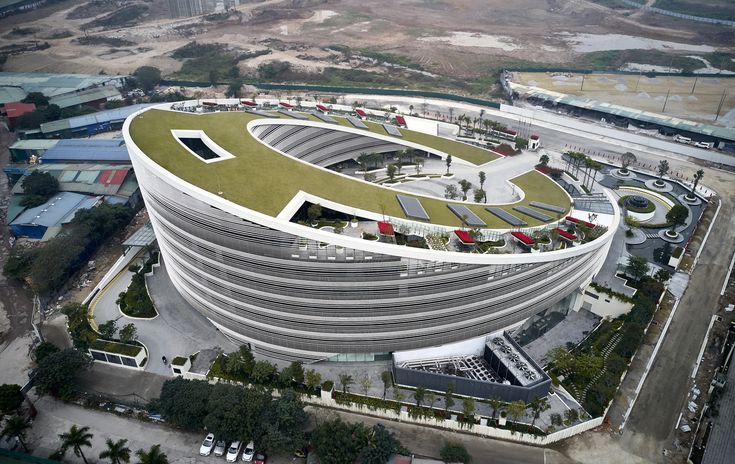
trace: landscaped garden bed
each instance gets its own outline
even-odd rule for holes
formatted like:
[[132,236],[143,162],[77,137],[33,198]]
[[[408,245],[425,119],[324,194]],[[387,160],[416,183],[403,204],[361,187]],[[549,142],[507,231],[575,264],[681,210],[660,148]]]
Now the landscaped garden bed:
[[117,303],[122,313],[128,317],[141,318],[153,318],[158,315],[148,293],[145,281],[145,274],[151,272],[153,266],[158,260],[158,253],[155,251],[142,268],[134,266],[129,269],[135,272],[131,282],[126,291],[120,293]]

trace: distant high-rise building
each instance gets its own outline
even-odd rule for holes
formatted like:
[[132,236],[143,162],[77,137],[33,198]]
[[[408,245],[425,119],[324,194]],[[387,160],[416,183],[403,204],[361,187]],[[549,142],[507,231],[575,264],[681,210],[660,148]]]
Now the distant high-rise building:
[[205,12],[205,6],[203,0],[169,0],[169,5],[172,18],[189,17],[204,14]]

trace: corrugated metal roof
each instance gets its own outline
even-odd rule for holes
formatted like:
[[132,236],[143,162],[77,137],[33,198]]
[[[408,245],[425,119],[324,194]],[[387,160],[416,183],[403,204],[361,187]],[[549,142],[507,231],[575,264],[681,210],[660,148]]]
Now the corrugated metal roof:
[[28,209],[18,216],[11,224],[24,225],[34,225],[50,227],[60,224],[71,214],[82,208],[90,208],[90,198],[96,200],[98,198],[70,192],[60,192],[43,205],[34,208]]
[[[128,177],[128,173],[132,171],[132,166],[128,165],[51,163],[32,166],[28,170],[28,174],[35,170],[47,173],[58,179],[60,183],[60,190],[64,191],[98,195],[116,195],[128,197],[137,190],[137,181],[134,176]],[[14,195],[23,194],[22,181],[18,181],[11,191]],[[109,172],[107,182],[101,184],[100,179],[105,172]],[[110,182],[115,174],[123,179],[119,182]],[[128,185],[127,179],[133,178],[133,183]],[[122,189],[122,182],[126,189]]]
[[10,102],[17,101],[21,100],[25,98],[27,94],[22,88],[18,87],[9,86],[0,87],[0,104],[4,104]]
[[27,93],[34,92],[40,92],[49,97],[54,97],[66,93],[86,89],[95,86],[100,86],[113,81],[119,81],[129,76],[113,75],[67,74],[45,73],[0,72],[0,87],[18,87]]
[[54,104],[62,108],[85,104],[89,102],[111,98],[121,98],[120,92],[114,87],[106,86],[60,95],[50,99],[48,103]]
[[84,161],[91,161],[110,162],[114,161],[125,162],[129,162],[129,155],[123,141],[118,139],[109,140],[81,139],[67,139],[58,141],[58,144],[45,152],[41,158],[43,162]]
[[41,124],[40,128],[43,133],[47,134],[72,129],[72,130],[89,126],[119,121],[123,121],[129,116],[139,110],[152,105],[156,105],[156,103],[147,103],[145,104],[140,104],[109,110],[103,111],[81,116]]
[[735,129],[715,126],[682,119],[605,102],[561,93],[539,88],[526,86],[514,83],[510,83],[511,87],[529,97],[595,111],[603,112],[613,115],[655,124],[693,133],[714,137],[731,141],[735,141]]
[[19,140],[14,143],[9,147],[12,151],[14,149],[21,150],[47,150],[54,147],[60,140],[38,139],[29,139],[27,140]]

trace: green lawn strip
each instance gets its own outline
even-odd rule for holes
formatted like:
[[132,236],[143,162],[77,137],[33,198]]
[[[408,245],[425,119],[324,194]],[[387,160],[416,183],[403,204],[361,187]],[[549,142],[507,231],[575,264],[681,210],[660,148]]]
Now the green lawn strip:
[[[246,124],[260,116],[245,113],[225,112],[200,115],[159,110],[149,110],[131,121],[130,132],[137,145],[158,164],[178,177],[209,192],[221,192],[223,198],[246,207],[275,217],[300,190],[342,204],[374,212],[384,210],[385,214],[399,218],[406,218],[397,200],[395,191],[372,184],[367,184],[298,162],[287,156],[280,155],[254,139],[245,129]],[[234,155],[234,159],[205,164],[182,147],[169,132],[173,129],[203,130],[216,144]],[[511,180],[527,193],[521,205],[534,200],[566,206],[569,201],[562,189],[549,179],[539,173],[532,171]],[[419,198],[433,223],[460,227],[461,221],[446,206],[449,201],[437,198]],[[468,205],[474,212],[487,221],[489,228],[508,228],[507,224],[486,212],[483,205]],[[530,226],[543,224],[531,218],[525,218]],[[509,205],[503,208],[513,213]]]
[[101,351],[118,354],[131,357],[135,357],[143,348],[140,346],[132,345],[97,339],[90,346],[91,349]]

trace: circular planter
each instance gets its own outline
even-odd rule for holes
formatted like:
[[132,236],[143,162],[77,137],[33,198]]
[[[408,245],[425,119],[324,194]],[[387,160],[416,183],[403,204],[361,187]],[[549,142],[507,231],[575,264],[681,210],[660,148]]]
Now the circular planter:
[[353,228],[357,228],[358,224],[358,221],[356,220],[351,220],[350,223],[350,227]]
[[623,177],[627,177],[630,176],[630,171],[626,169],[618,169],[617,172],[617,174]]
[[661,188],[665,187],[666,185],[667,184],[663,181],[659,179],[658,179],[653,182],[653,183],[656,187]]
[[669,229],[669,230],[666,231],[665,234],[668,238],[675,239],[680,235],[676,232]]

